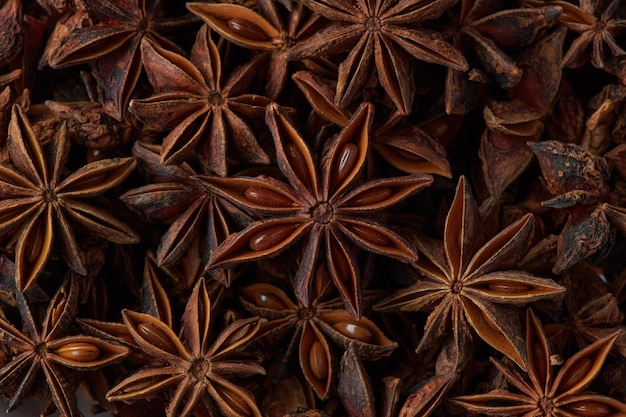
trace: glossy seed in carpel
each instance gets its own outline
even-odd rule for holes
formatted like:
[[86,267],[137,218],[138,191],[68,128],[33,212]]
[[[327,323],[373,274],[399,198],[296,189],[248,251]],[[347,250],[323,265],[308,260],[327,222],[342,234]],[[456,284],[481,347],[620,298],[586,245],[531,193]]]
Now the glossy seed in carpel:
[[69,360],[81,362],[90,362],[96,360],[100,355],[100,349],[94,344],[86,342],[73,342],[65,345],[56,350],[55,353],[62,358]]
[[232,18],[227,21],[227,26],[232,32],[241,37],[255,41],[269,41],[270,39],[260,27],[248,21],[242,19],[236,18]]
[[278,297],[272,294],[268,293],[256,293],[255,296],[255,301],[256,305],[262,308],[265,308],[273,310],[282,311],[288,309],[288,306]]
[[147,341],[153,345],[163,350],[172,354],[177,354],[177,349],[166,334],[153,323],[146,322],[144,323],[140,323],[137,327],[137,332]]
[[296,226],[292,224],[281,224],[261,231],[251,236],[248,243],[250,248],[254,251],[263,251],[271,248],[277,245],[289,237],[293,232]]
[[353,143],[347,143],[338,151],[336,162],[331,172],[331,186],[335,187],[342,183],[351,173],[358,161],[359,157],[358,147]]
[[310,187],[310,179],[309,172],[306,161],[297,146],[293,143],[286,143],[283,148],[288,162],[294,172],[298,178],[305,186]]
[[323,346],[319,341],[315,340],[311,346],[309,353],[309,362],[311,370],[316,378],[320,380],[325,380],[328,375],[328,366],[325,352]]
[[373,205],[379,203],[388,199],[392,196],[393,192],[390,187],[380,187],[365,191],[350,199],[346,204],[352,207],[357,207],[368,206]]
[[246,199],[253,203],[268,207],[276,208],[281,207],[293,207],[292,201],[287,197],[275,191],[266,188],[254,187],[250,187],[243,192]]
[[566,405],[567,410],[578,416],[593,417],[605,417],[611,414],[611,408],[606,404],[590,400],[592,401],[581,401]]
[[564,376],[561,381],[559,388],[559,392],[564,392],[568,390],[576,385],[582,381],[591,369],[593,365],[593,362],[591,358],[586,357],[579,360],[574,367],[571,367]]
[[518,282],[506,282],[498,281],[489,283],[488,288],[493,291],[498,293],[515,294],[521,293],[525,293],[531,290],[530,286],[526,284]]
[[369,329],[360,323],[356,321],[351,320],[337,323],[332,326],[335,330],[347,337],[361,341],[365,343],[370,343],[373,338],[373,336]]
[[386,236],[376,231],[371,228],[364,227],[360,225],[356,224],[351,224],[349,227],[350,230],[360,238],[365,241],[373,244],[379,246],[388,246],[390,241]]

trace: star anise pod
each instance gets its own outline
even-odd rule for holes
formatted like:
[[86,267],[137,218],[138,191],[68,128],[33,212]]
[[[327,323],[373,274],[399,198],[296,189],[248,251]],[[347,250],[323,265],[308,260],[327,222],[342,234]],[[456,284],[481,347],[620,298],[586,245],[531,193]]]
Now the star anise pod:
[[78,279],[71,274],[50,301],[46,314],[41,325],[26,301],[22,292],[18,290],[16,296],[25,330],[20,330],[22,326],[15,326],[0,317],[0,333],[2,341],[8,344],[13,353],[11,360],[0,369],[0,390],[4,391],[10,386],[17,384],[8,405],[8,411],[16,408],[29,393],[43,371],[44,376],[54,403],[64,416],[71,417],[80,416],[77,406],[73,383],[69,377],[67,368],[82,371],[95,370],[122,360],[128,354],[128,349],[93,336],[81,335],[67,335],[69,328],[77,313]]
[[311,303],[310,291],[314,269],[321,252],[333,282],[338,289],[349,312],[359,318],[361,312],[362,285],[359,268],[350,247],[350,241],[363,249],[406,262],[414,261],[418,256],[409,243],[386,226],[365,217],[372,212],[389,207],[432,183],[432,177],[418,174],[401,177],[381,179],[356,185],[364,167],[369,146],[373,107],[364,103],[336,137],[329,141],[321,161],[321,172],[316,167],[309,147],[297,131],[287,114],[280,106],[273,104],[268,107],[266,118],[274,139],[279,167],[287,179],[287,183],[266,176],[225,178],[199,177],[199,181],[210,190],[253,212],[271,216],[252,224],[243,231],[230,235],[211,256],[208,268],[229,267],[242,263],[276,256],[300,240],[305,242],[294,286],[297,298],[306,305]]
[[598,375],[618,335],[615,333],[599,340],[581,350],[565,362],[560,370],[556,371],[551,361],[551,353],[549,343],[539,321],[529,308],[527,315],[526,334],[526,348],[529,353],[529,365],[527,374],[521,374],[506,367],[492,358],[492,362],[503,375],[514,391],[507,389],[498,389],[485,394],[470,395],[453,398],[452,402],[461,406],[472,413],[490,415],[559,417],[564,416],[599,417],[618,416],[626,414],[626,405],[616,399],[591,392],[584,391]]
[[43,269],[53,249],[54,235],[60,233],[63,255],[70,268],[83,275],[87,274],[81,248],[73,234],[74,223],[103,239],[122,244],[136,243],[139,239],[128,226],[117,220],[106,211],[86,203],[80,200],[101,194],[122,182],[132,171],[136,164],[134,158],[118,158],[101,160],[85,165],[62,180],[70,146],[65,123],[57,132],[50,146],[48,162],[28,120],[19,106],[14,106],[10,123],[8,147],[12,165],[0,164],[0,195],[3,199],[0,203],[0,234],[14,233],[17,241],[15,251],[16,274],[15,278],[19,289],[28,288]]
[[605,68],[605,44],[613,56],[624,56],[626,52],[617,42],[615,38],[626,30],[626,19],[621,18],[623,7],[620,0],[579,0],[579,7],[565,1],[549,1],[527,0],[528,4],[536,6],[552,5],[561,7],[563,11],[559,19],[560,23],[579,36],[572,43],[562,62],[562,67],[578,67],[589,61],[597,68]]
[[308,8],[330,20],[330,25],[306,40],[301,42],[292,49],[292,53],[299,57],[323,55],[350,51],[347,58],[340,64],[335,101],[340,107],[345,108],[356,99],[375,68],[380,83],[400,113],[408,115],[411,111],[415,90],[410,61],[411,56],[419,60],[446,66],[465,72],[469,67],[462,54],[445,41],[439,33],[422,27],[422,23],[435,19],[456,2],[456,0],[405,0],[394,2],[380,0],[349,2],[341,0],[304,0],[303,2]]
[[153,397],[170,388],[175,389],[166,410],[167,417],[189,417],[205,395],[210,396],[221,413],[228,417],[262,416],[253,398],[246,390],[232,383],[228,379],[266,373],[262,367],[239,356],[237,351],[252,339],[264,321],[257,318],[241,319],[236,321],[222,331],[212,343],[209,337],[212,322],[211,303],[203,277],[196,285],[187,303],[183,317],[180,337],[167,325],[153,316],[128,310],[121,312],[126,326],[138,346],[148,355],[154,358],[153,366],[144,367],[120,382],[106,394],[109,401],[130,401]]
[[244,48],[270,52],[269,61],[266,72],[268,77],[265,87],[266,94],[273,99],[277,98],[285,85],[289,75],[289,62],[295,59],[291,51],[301,40],[306,38],[319,29],[320,16],[312,13],[299,2],[294,3],[290,9],[288,15],[284,16],[274,0],[259,0],[255,3],[260,13],[241,5],[218,3],[214,4],[190,2],[186,4],[187,8],[202,19],[216,32],[229,41]]
[[209,31],[205,24],[199,31],[189,60],[182,56],[159,47],[155,42],[145,39],[141,42],[142,59],[155,94],[145,99],[131,101],[129,110],[151,129],[171,132],[164,138],[161,154],[161,162],[166,165],[177,164],[197,156],[211,171],[223,176],[227,174],[229,162],[263,164],[269,163],[269,158],[258,143],[253,130],[246,121],[261,118],[270,99],[254,94],[244,94],[259,68],[258,62],[252,61],[233,71],[223,81],[221,59],[217,47],[211,39]]
[[460,178],[453,202],[446,218],[443,242],[422,238],[417,241],[419,251],[425,255],[414,264],[423,276],[416,284],[398,292],[375,306],[378,311],[393,311],[398,309],[406,311],[432,310],[425,325],[424,335],[417,350],[421,351],[431,346],[447,332],[451,331],[459,352],[468,352],[474,331],[488,344],[505,354],[522,368],[526,368],[527,360],[517,312],[514,306],[553,296],[565,289],[549,279],[540,278],[526,272],[512,269],[518,259],[527,249],[533,225],[533,215],[524,215],[487,242],[477,205],[465,178]]
[[22,6],[22,2],[18,0],[8,0],[0,9],[0,68],[7,66],[20,52],[22,48],[24,34],[22,26],[23,13]]
[[282,374],[289,373],[288,369],[297,355],[301,369],[306,379],[318,397],[325,400],[328,396],[335,376],[333,358],[329,340],[345,350],[352,344],[362,359],[374,360],[391,354],[397,344],[388,339],[375,323],[365,317],[356,319],[341,307],[341,301],[337,299],[327,300],[330,284],[330,280],[324,266],[318,266],[316,273],[315,287],[311,293],[312,300],[309,307],[292,301],[283,290],[269,284],[253,284],[240,289],[242,303],[247,310],[269,320],[259,331],[256,344],[262,344],[265,348],[268,343],[274,346],[285,337],[289,338],[288,347],[282,362]]
[[[98,23],[84,27],[73,27],[71,32],[62,39],[61,45],[50,51],[48,61],[51,67],[57,69],[85,63],[93,64],[95,77],[98,83],[100,100],[106,112],[119,121],[123,118],[132,93],[141,73],[142,63],[140,52],[141,39],[147,38],[171,51],[182,51],[178,46],[164,37],[160,32],[165,28],[172,25],[174,19],[164,19],[158,17],[161,0],[137,0],[129,2],[120,0],[83,0],[85,11]],[[82,17],[85,12],[79,9],[75,14]]]
[[[169,223],[169,227],[161,238],[161,242],[156,252],[156,264],[162,267],[174,265],[191,251],[197,252],[203,268],[208,260],[208,254],[214,251],[226,238],[231,232],[230,221],[234,220],[238,223],[248,223],[252,221],[246,214],[220,197],[205,191],[192,177],[198,174],[188,163],[164,166],[159,163],[160,146],[136,142],[133,148],[133,155],[138,159],[138,167],[150,184],[127,191],[119,198],[127,204],[142,213],[150,222]],[[208,273],[224,285],[229,287],[233,277],[233,271],[226,269],[214,269]]]

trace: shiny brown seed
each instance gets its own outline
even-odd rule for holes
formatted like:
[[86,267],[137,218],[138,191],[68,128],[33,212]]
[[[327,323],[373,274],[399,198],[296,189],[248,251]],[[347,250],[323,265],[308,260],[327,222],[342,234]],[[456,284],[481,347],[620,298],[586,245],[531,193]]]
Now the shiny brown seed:
[[310,178],[308,168],[305,160],[302,154],[298,148],[294,143],[286,143],[284,146],[284,150],[288,161],[296,175],[305,186],[310,187]]
[[533,342],[532,357],[534,363],[533,365],[537,372],[539,380],[545,380],[547,373],[547,364],[546,360],[545,353],[542,346],[539,342]]
[[390,187],[381,187],[369,190],[368,190],[354,197],[347,202],[347,205],[358,207],[365,206],[373,205],[379,203],[388,199],[394,193]]
[[370,228],[365,227],[361,225],[351,224],[349,227],[350,230],[360,238],[365,241],[378,246],[388,246],[390,241],[386,236]]
[[248,406],[243,399],[236,396],[234,392],[225,389],[220,391],[221,395],[221,398],[228,407],[234,411],[237,415],[244,416],[248,416],[252,414]]
[[352,271],[350,267],[350,264],[338,243],[334,239],[330,239],[329,246],[330,255],[337,275],[339,279],[345,282],[349,281],[352,277]]
[[73,342],[63,346],[56,350],[55,353],[59,356],[66,359],[81,362],[90,362],[96,360],[100,355],[100,349],[94,344],[86,342]]
[[325,380],[328,375],[328,365],[326,355],[323,346],[319,341],[315,340],[311,346],[309,353],[309,363],[311,370],[316,378],[320,380]]
[[292,207],[293,203],[290,199],[279,193],[269,189],[255,187],[251,187],[245,190],[244,195],[250,202],[269,207]]
[[606,404],[595,401],[581,401],[576,403],[568,404],[566,407],[569,411],[576,415],[588,417],[605,417],[611,414],[611,408]]
[[258,307],[281,311],[288,309],[288,306],[278,297],[272,294],[266,293],[259,293],[255,295],[255,302]]
[[165,332],[152,323],[147,322],[145,323],[141,323],[137,326],[137,330],[140,335],[147,341],[153,345],[163,350],[172,354],[177,354],[177,350],[175,346],[169,338]]
[[361,341],[365,343],[369,343],[373,340],[373,335],[367,327],[360,323],[356,321],[351,320],[337,323],[331,326],[340,333],[350,338],[356,339]]
[[270,39],[261,28],[254,24],[248,21],[236,18],[232,18],[227,21],[227,27],[234,33],[239,36],[255,41],[269,41]]
[[500,293],[512,294],[525,293],[531,290],[531,286],[523,283],[515,282],[491,282],[488,286],[489,289],[495,292]]
[[249,247],[254,251],[263,251],[271,248],[277,245],[289,237],[296,227],[292,224],[282,224],[261,231],[251,236],[249,240]]
[[592,368],[593,362],[591,358],[586,357],[578,361],[574,367],[570,368],[561,381],[559,389],[559,392],[563,392],[568,390],[576,385],[581,382]]
[[331,173],[331,183],[332,187],[335,187],[342,183],[351,173],[358,161],[359,154],[357,146],[353,143],[346,143],[338,153],[336,161]]

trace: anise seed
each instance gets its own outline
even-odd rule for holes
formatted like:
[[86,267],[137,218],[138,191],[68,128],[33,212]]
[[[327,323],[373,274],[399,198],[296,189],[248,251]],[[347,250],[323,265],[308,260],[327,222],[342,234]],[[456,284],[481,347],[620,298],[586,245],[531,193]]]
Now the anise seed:
[[263,251],[275,246],[285,239],[294,231],[295,227],[293,224],[282,224],[261,231],[251,236],[249,240],[249,247],[254,251]]
[[56,350],[55,353],[59,356],[66,359],[82,362],[88,362],[96,360],[100,355],[100,349],[94,344],[86,342],[73,342],[63,346]]
[[148,322],[149,323],[141,323],[137,326],[137,330],[140,335],[146,340],[150,343],[159,348],[169,353],[176,354],[177,350],[165,333],[163,331],[153,324]]
[[309,362],[311,370],[316,378],[320,380],[325,380],[328,375],[328,367],[326,355],[323,346],[319,341],[315,340],[310,348],[309,355]]
[[574,386],[580,382],[588,373],[591,369],[593,365],[593,360],[587,357],[580,360],[574,367],[570,368],[564,377],[562,378],[560,386],[560,391],[562,392],[566,391]]
[[244,192],[244,196],[251,202],[270,207],[290,207],[293,205],[292,201],[288,198],[270,189],[254,187],[249,187]]
[[339,150],[335,165],[331,172],[331,186],[335,187],[343,182],[354,168],[358,161],[359,154],[358,151],[358,147],[353,143],[347,143]]
[[576,415],[579,415],[587,417],[604,417],[608,416],[611,412],[611,408],[606,404],[595,401],[579,401],[566,406],[567,409]]
[[356,224],[350,224],[350,230],[354,233],[360,238],[375,245],[380,246],[387,246],[390,242],[388,238],[384,235],[370,228],[366,228],[360,225]]
[[237,18],[232,18],[227,21],[227,25],[230,30],[239,35],[245,38],[256,41],[269,41],[270,39],[261,28],[254,24],[248,21]]
[[287,309],[288,307],[282,300],[274,295],[265,293],[255,294],[255,301],[257,306],[264,308],[281,311]]
[[294,143],[285,143],[284,148],[285,154],[288,161],[296,175],[305,186],[310,187],[310,179],[306,162],[302,154],[298,148]]
[[373,205],[379,203],[388,199],[394,193],[390,187],[380,187],[382,188],[377,188],[366,191],[356,196],[348,201],[348,204],[356,207]]
[[532,288],[528,285],[523,283],[517,282],[491,282],[488,286],[489,289],[499,293],[514,294],[527,292]]
[[340,333],[348,337],[359,340],[365,343],[369,343],[373,340],[373,335],[368,328],[361,324],[355,321],[343,321],[345,322],[340,322],[333,325],[333,329],[337,330]]

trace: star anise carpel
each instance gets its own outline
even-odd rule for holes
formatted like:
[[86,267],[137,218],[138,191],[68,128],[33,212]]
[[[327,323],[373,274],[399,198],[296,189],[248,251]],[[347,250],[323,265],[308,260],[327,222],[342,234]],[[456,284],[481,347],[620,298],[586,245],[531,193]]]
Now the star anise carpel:
[[189,298],[182,319],[180,337],[167,325],[153,316],[128,310],[123,311],[124,323],[138,346],[147,354],[155,358],[154,366],[144,367],[120,382],[107,393],[107,399],[113,401],[131,401],[153,397],[170,387],[174,390],[166,411],[168,417],[183,417],[190,416],[204,396],[208,395],[222,414],[229,417],[262,416],[249,392],[229,381],[234,377],[242,377],[266,373],[262,367],[238,356],[238,350],[252,339],[265,320],[254,318],[237,320],[223,330],[215,340],[211,340],[210,333],[212,322],[211,303],[203,277],[201,277]]
[[26,116],[19,106],[14,106],[10,123],[8,146],[11,164],[0,164],[0,195],[3,199],[0,203],[0,234],[13,234],[16,241],[15,249],[16,279],[18,289],[28,288],[42,271],[53,249],[55,235],[60,235],[62,255],[70,267],[81,274],[86,275],[82,250],[74,235],[74,227],[78,226],[101,238],[120,244],[136,243],[139,238],[127,225],[116,219],[106,211],[89,204],[83,200],[99,195],[121,183],[132,172],[136,163],[134,158],[121,158],[105,159],[85,165],[65,178],[64,170],[70,148],[66,125],[62,124],[49,146],[49,153],[47,158]]
[[49,303],[46,315],[40,325],[34,314],[20,289],[15,293],[24,327],[12,324],[0,317],[0,337],[10,348],[14,355],[0,370],[0,390],[4,390],[9,386],[15,386],[15,390],[9,402],[7,411],[14,409],[28,396],[33,385],[43,374],[54,403],[64,416],[71,417],[80,416],[74,392],[75,388],[69,374],[69,370],[85,371],[98,369],[122,360],[129,353],[127,348],[93,336],[67,334],[77,312],[78,278],[71,273]]
[[507,389],[498,389],[488,393],[457,397],[451,400],[472,413],[491,415],[528,416],[543,416],[548,417],[571,416],[597,417],[620,416],[626,414],[626,405],[616,399],[590,392],[584,391],[598,375],[619,333],[606,336],[583,349],[568,359],[557,372],[551,361],[551,352],[549,343],[540,322],[529,308],[526,317],[526,347],[529,353],[529,365],[527,374],[521,374],[506,367],[492,357],[492,362],[511,386]]
[[345,60],[340,64],[339,69],[335,101],[340,106],[345,108],[359,97],[362,88],[375,68],[380,84],[389,96],[398,111],[403,114],[410,113],[415,91],[410,58],[441,65],[463,71],[468,70],[468,64],[462,54],[445,41],[439,33],[423,27],[422,23],[435,19],[456,2],[456,0],[416,1],[406,1],[393,2],[384,0],[347,2],[339,0],[304,0],[303,2],[308,8],[330,20],[329,25],[306,40],[302,41],[291,50],[294,55],[300,57],[340,53],[350,51]]
[[268,217],[252,224],[242,231],[229,236],[211,256],[207,268],[229,267],[242,263],[276,256],[297,242],[303,240],[303,252],[294,285],[297,298],[307,306],[310,302],[310,291],[314,269],[318,259],[323,257],[333,282],[339,290],[348,311],[356,316],[360,316],[362,294],[359,267],[349,245],[354,244],[365,250],[407,262],[415,261],[417,254],[409,243],[385,225],[366,218],[370,213],[390,206],[429,185],[433,177],[418,174],[407,176],[381,179],[356,185],[365,165],[369,145],[372,119],[371,105],[362,105],[338,135],[329,141],[320,162],[322,170],[317,169],[309,147],[297,131],[287,114],[280,106],[272,104],[268,107],[266,119],[272,133],[276,148],[278,164],[288,183],[266,176],[224,178],[198,177],[199,181],[209,190],[248,210]]
[[421,237],[417,242],[419,252],[425,254],[414,265],[423,276],[417,283],[392,295],[374,306],[378,311],[392,311],[397,309],[411,311],[426,309],[430,311],[424,330],[424,335],[417,350],[421,351],[431,346],[451,329],[459,352],[467,351],[475,333],[488,344],[505,354],[523,369],[528,366],[516,306],[556,295],[565,289],[552,280],[537,277],[529,273],[513,269],[518,257],[527,250],[533,223],[533,215],[525,215],[487,241],[477,205],[465,178],[461,176],[445,223],[444,242]]

